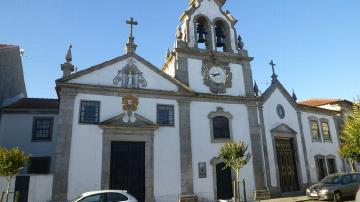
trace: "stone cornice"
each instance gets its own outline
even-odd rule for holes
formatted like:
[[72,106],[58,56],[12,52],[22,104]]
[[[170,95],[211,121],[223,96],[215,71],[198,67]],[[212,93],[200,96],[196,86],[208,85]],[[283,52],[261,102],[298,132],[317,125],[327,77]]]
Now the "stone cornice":
[[56,91],[60,92],[64,88],[68,89],[72,89],[78,93],[82,93],[104,95],[121,96],[125,95],[130,94],[140,97],[160,98],[169,99],[179,100],[215,102],[244,104],[251,103],[257,101],[257,97],[236,96],[222,95],[218,95],[205,93],[201,93],[182,91],[167,91],[148,89],[128,89],[116,87],[108,86],[100,86],[83,84],[63,83],[57,83]]

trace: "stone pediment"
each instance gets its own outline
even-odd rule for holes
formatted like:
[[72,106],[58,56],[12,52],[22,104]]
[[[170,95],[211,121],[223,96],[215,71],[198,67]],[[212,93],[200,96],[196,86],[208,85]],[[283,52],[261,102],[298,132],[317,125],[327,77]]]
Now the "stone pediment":
[[278,133],[285,134],[283,133],[290,134],[294,134],[298,133],[287,125],[283,123],[281,124],[275,128],[274,127],[271,131],[271,133]]
[[139,128],[152,129],[154,130],[158,128],[159,126],[150,120],[149,120],[142,116],[135,113],[133,115],[134,118],[131,121],[130,118],[126,118],[127,114],[125,113],[123,113],[119,115],[104,121],[99,124],[99,127],[104,128]]

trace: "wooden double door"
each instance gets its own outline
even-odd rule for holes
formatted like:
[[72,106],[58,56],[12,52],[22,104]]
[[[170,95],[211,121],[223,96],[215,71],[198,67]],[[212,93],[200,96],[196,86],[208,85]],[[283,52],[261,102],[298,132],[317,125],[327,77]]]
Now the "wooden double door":
[[291,138],[287,139],[277,139],[275,140],[276,144],[276,153],[278,169],[280,183],[281,191],[284,192],[290,192],[299,191],[298,177],[297,173],[296,160],[295,162],[294,140]]
[[111,151],[110,174],[110,189],[126,190],[132,195],[140,202],[145,202],[145,142],[111,142]]

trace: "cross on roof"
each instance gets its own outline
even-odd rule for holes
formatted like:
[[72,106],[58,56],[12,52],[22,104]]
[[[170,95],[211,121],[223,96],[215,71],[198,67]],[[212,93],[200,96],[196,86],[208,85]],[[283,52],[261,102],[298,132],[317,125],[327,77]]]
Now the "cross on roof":
[[135,20],[134,19],[132,16],[130,19],[125,22],[130,25],[130,37],[133,37],[133,27],[134,25],[138,25],[138,22]]
[[270,63],[268,63],[272,66],[272,70],[274,76],[275,74],[275,67],[276,65],[273,61],[272,59]]

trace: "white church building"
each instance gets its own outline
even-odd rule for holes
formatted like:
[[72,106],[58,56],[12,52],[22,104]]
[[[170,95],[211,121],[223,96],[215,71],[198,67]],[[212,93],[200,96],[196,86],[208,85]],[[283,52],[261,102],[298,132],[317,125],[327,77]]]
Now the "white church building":
[[[241,170],[240,178],[246,180],[246,190],[249,200],[253,199],[253,194],[268,192],[273,196],[301,193],[310,185],[329,174],[345,170],[345,165],[338,154],[339,144],[339,131],[336,120],[337,111],[297,103],[295,94],[289,94],[273,71],[271,84],[261,95],[253,79],[251,65],[252,58],[245,49],[235,27],[237,20],[230,12],[221,10],[227,0],[191,0],[189,7],[181,16],[181,25],[177,30],[174,49],[169,52],[162,68],[156,67],[136,53],[135,39],[131,31],[124,55],[112,59],[80,71],[74,72],[70,47],[65,63],[61,65],[64,77],[56,80],[56,90],[59,97],[59,107],[56,119],[56,150],[54,156],[52,198],[53,202],[69,200],[84,192],[103,189],[126,189],[141,202],[204,201],[216,201],[220,199],[230,199],[233,195],[231,185],[234,176],[230,169],[223,169],[223,164],[219,156],[219,149],[224,142],[244,140],[252,156],[250,162]],[[138,23],[132,18],[127,23],[132,26]],[[6,130],[2,124],[2,133]]]

